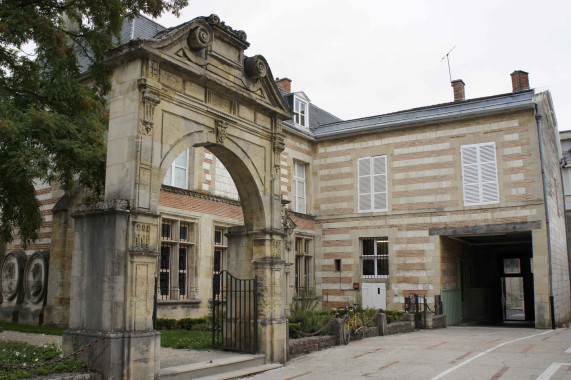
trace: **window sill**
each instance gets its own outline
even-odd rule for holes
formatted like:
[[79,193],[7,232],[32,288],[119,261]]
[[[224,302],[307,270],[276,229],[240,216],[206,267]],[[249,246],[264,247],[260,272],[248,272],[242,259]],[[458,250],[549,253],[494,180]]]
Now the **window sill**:
[[157,305],[161,306],[162,305],[197,305],[199,304],[203,301],[199,299],[182,299],[180,300],[157,300]]

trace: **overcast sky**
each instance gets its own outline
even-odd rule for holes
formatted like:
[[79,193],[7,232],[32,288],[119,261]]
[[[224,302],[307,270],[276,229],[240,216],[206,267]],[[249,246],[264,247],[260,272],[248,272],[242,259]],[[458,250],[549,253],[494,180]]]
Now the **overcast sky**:
[[551,90],[560,131],[571,129],[571,1],[438,1],[308,0],[191,0],[178,19],[170,14],[156,21],[169,28],[198,16],[207,16],[215,12],[228,26],[246,31],[250,45],[246,52],[249,57],[260,53],[268,61],[274,77],[292,78],[292,91],[304,91],[313,103],[343,119],[352,119],[452,101],[453,97],[446,60],[440,61],[454,45],[450,58],[452,79],[462,79],[466,84],[466,99],[511,92],[510,74],[515,70],[529,71],[531,88]]

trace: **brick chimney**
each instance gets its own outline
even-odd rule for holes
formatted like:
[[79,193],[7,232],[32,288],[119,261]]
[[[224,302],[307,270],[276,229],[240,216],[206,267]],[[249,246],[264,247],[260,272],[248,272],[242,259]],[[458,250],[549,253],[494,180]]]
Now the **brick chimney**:
[[515,70],[511,75],[513,92],[524,91],[522,90],[527,90],[531,87],[529,87],[529,82],[528,73],[524,71],[520,70]]
[[462,79],[452,80],[451,84],[453,88],[454,97],[454,101],[460,101],[465,100],[465,84]]
[[291,84],[292,80],[286,77],[282,78],[276,78],[275,80],[278,87],[288,92],[291,92]]

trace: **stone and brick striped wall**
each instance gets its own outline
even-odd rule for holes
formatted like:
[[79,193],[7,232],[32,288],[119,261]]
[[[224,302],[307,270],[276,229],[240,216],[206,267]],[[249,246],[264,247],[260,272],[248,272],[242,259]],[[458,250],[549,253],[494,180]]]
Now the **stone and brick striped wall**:
[[[42,183],[38,183],[36,186],[36,195],[40,204],[40,211],[43,221],[42,226],[38,234],[38,240],[27,246],[25,251],[29,254],[37,250],[41,250],[50,249],[51,236],[52,232],[53,215],[52,210],[54,206],[61,198],[63,191],[57,188]],[[14,233],[14,239],[12,243],[8,244],[7,251],[23,249],[17,230]]]
[[[450,288],[456,279],[451,274],[455,269],[455,264],[441,254],[441,237],[429,235],[429,229],[449,227],[525,222],[544,219],[537,135],[532,111],[523,111],[466,122],[456,122],[382,132],[351,138],[318,142],[314,159],[316,191],[320,196],[313,198],[318,217],[316,223],[318,236],[316,278],[326,307],[335,307],[358,300],[358,291],[353,290],[353,282],[387,282],[387,303],[389,308],[401,308],[405,297],[412,292],[429,295],[429,303],[443,289]],[[460,157],[460,146],[487,142],[495,142],[500,196],[500,204],[480,206],[464,206]],[[358,158],[379,155],[387,155],[388,211],[358,213],[357,164]],[[389,236],[389,279],[360,279],[360,238]],[[342,259],[342,272],[333,272],[334,259]]]

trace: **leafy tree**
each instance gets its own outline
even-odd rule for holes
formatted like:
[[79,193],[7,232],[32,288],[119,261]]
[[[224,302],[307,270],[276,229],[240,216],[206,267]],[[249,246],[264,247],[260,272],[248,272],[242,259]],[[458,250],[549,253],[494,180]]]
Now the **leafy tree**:
[[[110,90],[110,70],[101,63],[103,55],[119,38],[124,18],[138,16],[141,12],[156,17],[168,10],[178,16],[180,9],[187,5],[187,0],[0,0],[0,241],[13,241],[12,230],[17,229],[22,241],[27,244],[36,239],[42,220],[34,188],[34,182],[56,183],[68,192],[77,185],[90,189],[96,197],[101,194],[104,186],[106,148],[105,135],[108,117],[105,105],[105,94]],[[88,59],[91,67],[84,73],[78,66],[78,54]]]

